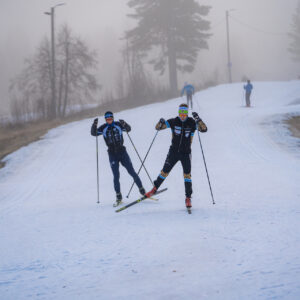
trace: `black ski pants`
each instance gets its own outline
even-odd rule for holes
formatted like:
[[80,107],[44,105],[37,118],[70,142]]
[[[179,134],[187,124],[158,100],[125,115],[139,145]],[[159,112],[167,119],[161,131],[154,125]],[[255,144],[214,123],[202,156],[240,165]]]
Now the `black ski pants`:
[[126,150],[125,151],[114,153],[110,153],[109,151],[109,159],[114,178],[114,188],[116,193],[120,193],[120,182],[119,180],[120,176],[119,167],[119,163],[120,163],[126,168],[127,172],[131,175],[138,187],[139,188],[143,187],[142,186],[141,180],[135,171],[129,156]]
[[186,197],[191,197],[192,193],[191,167],[191,154],[178,152],[178,151],[169,150],[169,152],[166,159],[162,170],[161,173],[154,182],[154,184],[158,190],[160,185],[161,185],[177,162],[180,161],[182,165],[184,175],[184,179],[185,191]]

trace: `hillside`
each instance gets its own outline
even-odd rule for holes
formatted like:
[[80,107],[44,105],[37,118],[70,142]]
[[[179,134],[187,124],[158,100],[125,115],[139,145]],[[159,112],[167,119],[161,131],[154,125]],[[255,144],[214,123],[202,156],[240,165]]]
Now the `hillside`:
[[[168,191],[158,196],[159,201],[147,200],[117,214],[112,206],[115,196],[106,147],[103,139],[99,137],[100,204],[97,204],[96,165],[96,139],[90,135],[91,119],[71,123],[52,130],[42,139],[22,148],[6,157],[6,166],[0,172],[0,299],[237,299],[300,299],[300,200],[299,185],[300,179],[299,140],[292,136],[282,122],[287,116],[300,115],[299,96],[300,82],[254,82],[253,108],[243,108],[242,84],[223,85],[195,94],[194,107],[208,126],[208,133],[200,134],[216,204],[212,203],[197,134],[192,145],[193,214],[189,215],[185,212],[182,168],[177,164],[161,187],[168,187]],[[166,119],[176,116],[178,106],[183,100],[179,98],[116,113],[116,119],[124,119],[133,127],[130,136],[143,158],[155,134],[154,126],[161,116]],[[167,128],[158,134],[145,165],[153,180],[160,173],[172,138]],[[127,194],[133,180],[121,166],[121,183],[123,195]],[[138,158],[126,134],[125,144],[136,170],[140,166]],[[140,177],[148,191],[152,186],[143,170]],[[136,186],[126,204],[139,196]]]

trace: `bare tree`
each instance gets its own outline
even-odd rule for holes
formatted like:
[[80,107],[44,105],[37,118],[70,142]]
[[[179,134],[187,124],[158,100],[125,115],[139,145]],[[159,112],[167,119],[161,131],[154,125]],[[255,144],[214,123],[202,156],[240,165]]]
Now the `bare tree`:
[[300,62],[300,1],[298,1],[298,5],[294,15],[293,17],[292,28],[292,32],[290,33],[289,34],[291,42],[290,41],[290,46],[288,49],[291,54],[293,59]]
[[[58,95],[55,110],[57,116],[64,117],[68,106],[77,103],[85,103],[87,99],[92,100],[94,94],[100,87],[93,72],[97,68],[96,54],[94,51],[90,51],[86,44],[79,38],[74,36],[70,28],[65,24],[60,30],[58,34],[58,42],[56,45],[56,74],[58,74],[56,81],[56,86],[58,86]],[[26,120],[30,119],[47,118],[49,119],[53,117],[53,111],[51,97],[51,53],[49,40],[44,38],[33,57],[25,60],[25,66],[22,72],[15,78],[11,82],[10,91],[13,110],[19,114],[21,110]],[[26,107],[26,111],[15,108],[19,106]]]
[[[45,38],[41,43],[38,49],[36,55],[25,60],[25,66],[22,72],[15,78],[11,81],[10,90],[12,112],[20,122],[21,117],[19,115],[21,112],[24,121],[28,121],[32,119],[44,117],[45,118],[49,116],[50,112],[51,91],[50,84],[51,80],[50,69],[50,42]],[[17,109],[18,105],[22,108]]]
[[59,88],[59,106],[57,109],[60,116],[65,116],[67,107],[70,103],[71,98],[78,103],[84,103],[86,98],[91,99],[94,92],[101,88],[97,82],[96,78],[90,70],[95,69],[97,65],[96,54],[95,52],[89,50],[85,43],[79,38],[74,36],[70,28],[66,25],[64,25],[61,30],[58,36],[58,65],[60,69]]

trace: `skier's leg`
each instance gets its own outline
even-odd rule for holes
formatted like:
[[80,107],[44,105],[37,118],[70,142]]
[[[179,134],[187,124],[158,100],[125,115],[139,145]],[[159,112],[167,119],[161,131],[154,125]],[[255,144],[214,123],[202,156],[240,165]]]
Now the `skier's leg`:
[[187,198],[190,198],[192,194],[192,188],[191,169],[191,154],[182,154],[181,158],[181,162],[183,169],[184,177],[185,193]]
[[161,185],[166,178],[173,167],[177,162],[178,160],[178,156],[175,151],[175,153],[171,151],[169,151],[162,170],[160,174],[154,182],[154,187],[149,192],[145,194],[146,197],[150,197],[154,194]]
[[250,105],[250,99],[249,101],[250,97],[250,94],[248,93],[246,93],[246,106],[249,107]]
[[121,156],[121,164],[126,168],[127,172],[131,175],[134,180],[134,181],[137,185],[139,189],[142,188],[142,183],[138,175],[135,171],[132,164],[131,160],[127,152],[128,151],[124,151]]
[[119,169],[119,160],[117,156],[113,154],[109,153],[109,159],[111,168],[113,173],[114,181],[114,188],[116,193],[119,194],[120,194],[120,184],[119,180],[120,176]]
[[177,154],[171,151],[169,151],[162,170],[160,174],[154,182],[155,187],[158,189],[160,185],[161,185],[168,175],[169,173],[177,162],[178,160]]

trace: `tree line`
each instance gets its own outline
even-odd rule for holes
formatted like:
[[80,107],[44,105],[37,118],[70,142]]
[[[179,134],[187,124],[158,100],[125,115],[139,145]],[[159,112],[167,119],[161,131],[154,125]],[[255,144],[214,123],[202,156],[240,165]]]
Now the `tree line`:
[[53,103],[52,90],[51,46],[47,37],[43,39],[32,58],[26,59],[24,68],[20,74],[11,81],[10,91],[11,97],[11,108],[13,116],[18,120],[45,119],[53,119],[59,117],[63,118],[66,114],[68,106],[73,103],[79,103],[93,96],[91,95],[101,88],[97,81],[94,72],[97,66],[96,54],[88,49],[87,45],[78,37],[76,37],[69,26],[65,25],[59,30],[56,46],[55,72],[56,88],[55,103]]
[[[122,52],[123,64],[122,69],[119,73],[115,83],[117,97],[132,104],[137,104],[146,99],[164,96],[169,97],[178,95],[178,73],[190,73],[194,71],[200,51],[208,49],[208,41],[212,34],[210,30],[210,22],[207,20],[211,7],[206,5],[201,5],[195,0],[128,0],[128,6],[133,10],[129,17],[136,20],[136,26],[125,32],[123,37],[124,45]],[[46,119],[64,118],[70,106],[87,101],[91,102],[102,88],[96,76],[99,66],[96,52],[89,49],[83,40],[76,36],[68,25],[64,25],[59,29],[55,46],[55,82],[53,82],[53,62],[51,58],[51,44],[48,38],[44,38],[31,58],[26,59],[23,71],[11,81],[10,89],[12,114],[17,120]],[[289,50],[295,60],[300,61],[300,2],[293,18]],[[153,80],[148,65],[161,76],[167,73],[169,80],[168,87],[164,86],[158,81]],[[53,86],[55,86],[55,94],[53,98]]]

